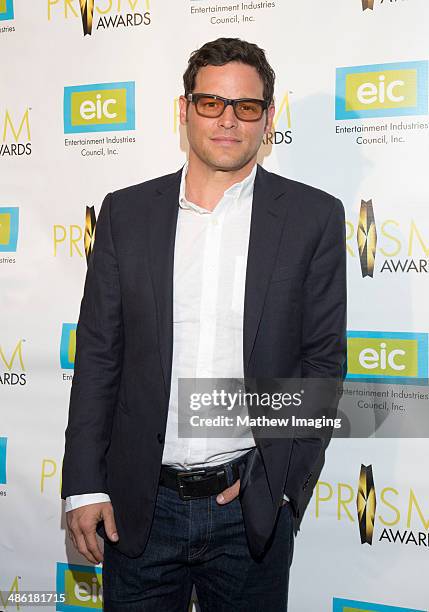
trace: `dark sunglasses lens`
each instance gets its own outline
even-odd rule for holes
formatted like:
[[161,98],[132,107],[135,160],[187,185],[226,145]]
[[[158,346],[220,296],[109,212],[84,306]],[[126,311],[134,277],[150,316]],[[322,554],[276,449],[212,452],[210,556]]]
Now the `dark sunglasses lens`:
[[235,111],[238,118],[245,121],[248,120],[257,120],[261,118],[263,111],[263,104],[256,100],[250,101],[243,101],[236,103],[235,107]]
[[221,115],[223,111],[224,107],[223,101],[218,99],[212,98],[207,96],[199,98],[196,104],[198,113],[206,117],[217,117]]

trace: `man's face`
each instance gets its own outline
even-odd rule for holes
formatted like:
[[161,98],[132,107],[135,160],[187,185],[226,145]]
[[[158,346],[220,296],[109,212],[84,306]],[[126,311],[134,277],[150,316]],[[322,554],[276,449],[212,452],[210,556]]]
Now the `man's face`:
[[[194,103],[188,103],[182,95],[180,101],[180,118],[182,125],[186,125],[191,154],[195,154],[201,161],[214,170],[232,171],[241,169],[256,156],[265,133],[271,130],[274,111],[273,104],[264,112],[260,120],[253,122],[238,120],[231,105],[227,106],[221,116],[217,118],[208,118],[197,115]],[[263,99],[263,83],[254,67],[238,62],[231,62],[222,66],[205,66],[198,71],[195,84],[194,93],[202,93],[218,95],[229,99],[248,98]]]

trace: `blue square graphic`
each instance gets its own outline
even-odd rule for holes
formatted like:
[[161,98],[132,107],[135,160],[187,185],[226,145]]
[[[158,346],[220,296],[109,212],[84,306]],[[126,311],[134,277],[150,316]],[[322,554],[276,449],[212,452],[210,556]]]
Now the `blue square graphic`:
[[0,207],[0,252],[15,252],[17,249],[19,226],[19,207]]

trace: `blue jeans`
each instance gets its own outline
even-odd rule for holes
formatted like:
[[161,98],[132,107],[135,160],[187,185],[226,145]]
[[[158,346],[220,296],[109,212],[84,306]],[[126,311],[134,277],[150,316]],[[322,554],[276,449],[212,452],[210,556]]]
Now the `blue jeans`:
[[[294,540],[291,509],[287,503],[280,509],[271,546],[261,560],[255,561],[249,554],[240,502],[238,497],[226,505],[218,505],[215,495],[206,498],[184,501],[176,491],[159,485],[152,527],[146,549],[140,557],[128,558],[108,543],[104,543],[103,594],[105,612],[187,612],[194,584],[201,612],[286,612],[287,605],[289,569],[292,561]],[[231,468],[227,465],[228,487],[234,483]]]

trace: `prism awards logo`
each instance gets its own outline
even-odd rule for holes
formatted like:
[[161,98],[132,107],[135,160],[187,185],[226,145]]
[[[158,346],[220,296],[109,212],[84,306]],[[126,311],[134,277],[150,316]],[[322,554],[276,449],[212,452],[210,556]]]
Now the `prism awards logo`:
[[5,345],[0,344],[0,385],[7,385],[14,386],[18,385],[23,386],[27,383],[25,367],[23,357],[23,345],[25,341],[24,339],[20,339],[17,343],[14,348],[9,345],[5,349]]
[[17,247],[19,224],[19,207],[0,207],[0,252],[16,252]]
[[6,461],[7,441],[7,437],[0,437],[0,485],[3,485],[7,483],[6,470]]
[[428,612],[421,610],[414,609],[407,607],[401,607],[379,604],[359,601],[339,598],[333,598],[333,612]]
[[347,336],[347,361],[348,365],[347,380],[382,383],[428,385],[428,333],[401,332],[361,331],[348,331]]
[[94,0],[80,0],[80,9],[82,21],[84,36],[91,35],[92,31],[93,16],[94,10]]
[[87,206],[86,209],[85,224],[84,241],[84,248],[86,257],[87,265],[93,251],[95,239],[96,222],[96,218],[94,206],[90,207]]
[[74,369],[74,365],[76,348],[76,332],[77,324],[73,323],[63,323],[62,328],[61,340],[60,347],[60,363],[62,369]]
[[361,0],[362,2],[362,10],[364,11],[368,9],[373,10],[374,8],[374,0]]
[[31,155],[32,149],[30,123],[30,106],[21,114],[5,109],[3,118],[0,118],[0,129],[1,133],[0,148],[0,157],[9,156],[16,156]]
[[361,543],[372,545],[373,534],[374,530],[376,506],[376,497],[372,469],[371,465],[367,466],[361,465],[356,502]]
[[357,234],[357,239],[360,261],[362,277],[368,276],[372,278],[374,273],[374,269],[377,240],[377,235],[372,200],[367,201],[361,200],[361,204],[358,227]]
[[135,130],[135,82],[117,82],[115,83],[107,83],[64,87],[64,132],[68,134],[73,133]]
[[415,115],[428,115],[428,61],[412,61],[337,68],[336,73],[336,90],[335,119],[340,120]]
[[0,21],[6,20],[10,20],[14,19],[14,13],[13,0],[0,0]]
[[47,5],[48,21],[55,20],[59,18],[65,19],[80,20],[82,24],[84,36],[91,36],[95,30],[108,30],[113,29],[143,26],[147,26],[151,24],[150,0],[47,0]]
[[56,610],[60,612],[76,612],[87,609],[98,610],[103,610],[102,597],[102,568],[90,566],[61,563],[57,563],[57,570],[56,589],[58,594],[62,592],[65,596],[65,601],[57,604]]
[[86,206],[85,221],[84,225],[70,224],[69,226],[58,224],[53,225],[53,254],[55,258],[59,254],[64,256],[67,251],[70,257],[78,257],[83,258],[85,253],[87,265],[93,250],[95,240],[96,218],[95,210],[94,206]]

